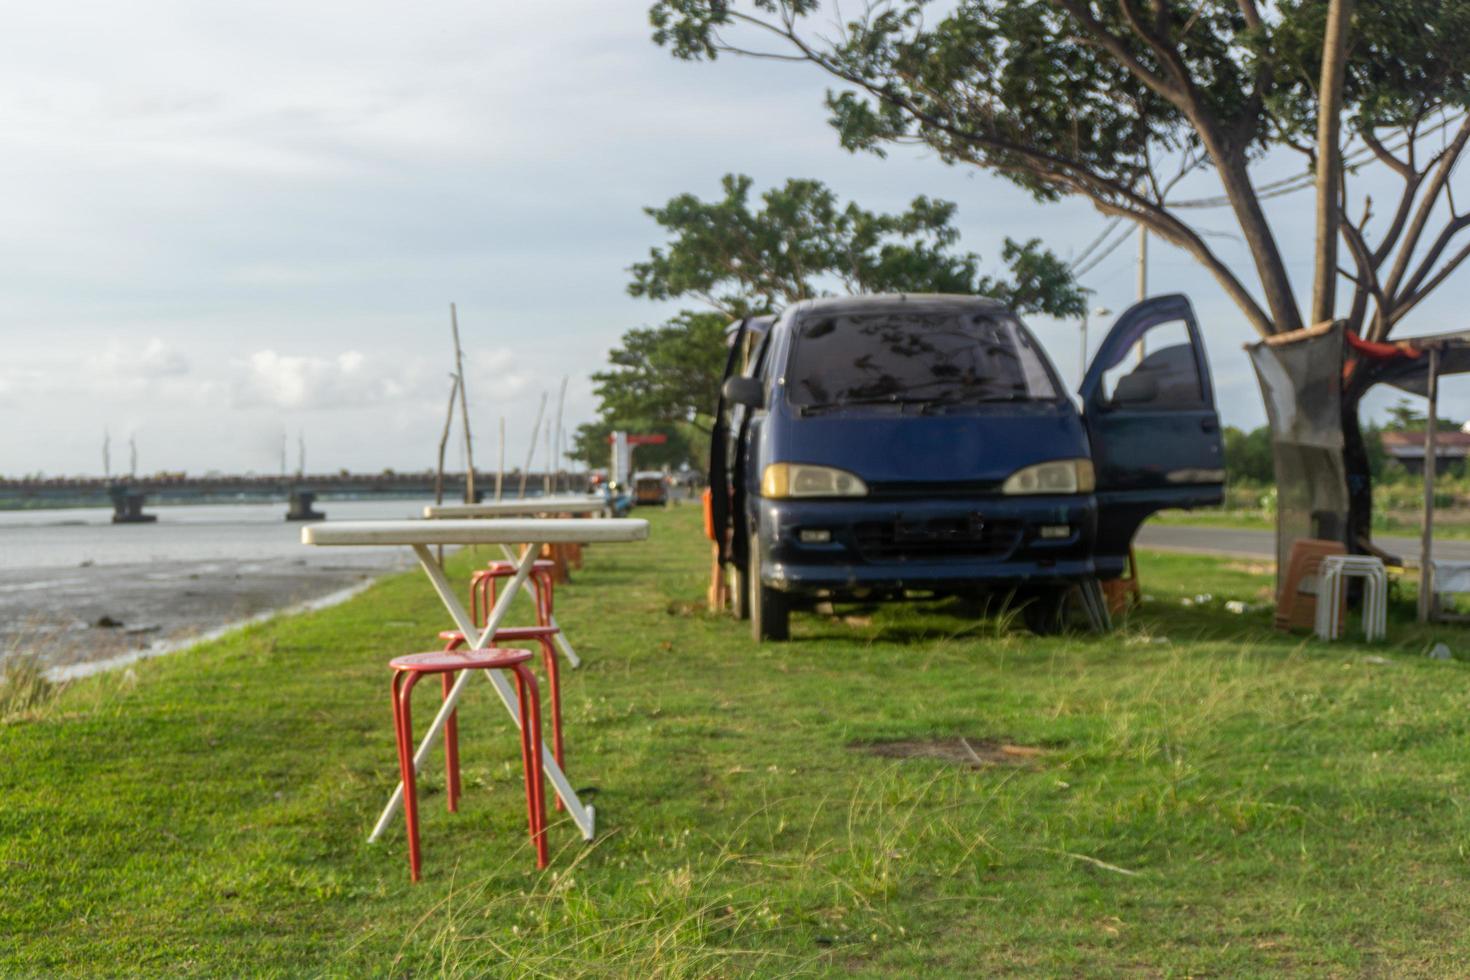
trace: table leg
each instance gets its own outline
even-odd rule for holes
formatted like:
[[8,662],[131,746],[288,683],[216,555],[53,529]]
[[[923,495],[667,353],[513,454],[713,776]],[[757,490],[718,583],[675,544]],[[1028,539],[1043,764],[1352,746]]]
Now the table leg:
[[[482,631],[477,631],[456,592],[426,546],[416,544],[413,548],[426,573],[456,624],[468,639],[475,636],[472,649],[485,649],[506,616],[517,592],[525,585],[540,545],[528,548],[509,587],[501,593]],[[462,671],[412,758],[415,770],[419,770],[456,705],[472,673],[484,673],[518,726],[521,722],[513,685],[498,671]],[[541,747],[543,769],[585,839],[591,841],[595,834],[595,809],[583,804],[543,740]],[[403,802],[403,785],[400,781],[369,837],[369,842],[376,841],[396,814]]]

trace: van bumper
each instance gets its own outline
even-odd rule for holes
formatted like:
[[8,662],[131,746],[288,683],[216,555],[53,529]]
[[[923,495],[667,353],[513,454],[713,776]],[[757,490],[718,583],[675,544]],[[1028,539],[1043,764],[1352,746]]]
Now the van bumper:
[[887,591],[910,589],[1019,588],[1061,583],[1096,575],[1091,553],[1096,530],[1096,504],[1091,494],[903,500],[756,500],[763,585],[787,593]]

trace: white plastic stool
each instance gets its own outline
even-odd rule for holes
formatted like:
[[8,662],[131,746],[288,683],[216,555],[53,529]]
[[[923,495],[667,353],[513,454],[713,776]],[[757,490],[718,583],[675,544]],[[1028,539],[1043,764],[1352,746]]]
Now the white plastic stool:
[[1363,579],[1365,584],[1363,614],[1365,638],[1369,641],[1386,637],[1387,576],[1382,562],[1378,557],[1357,555],[1330,555],[1322,557],[1317,594],[1315,631],[1318,637],[1328,640],[1336,639],[1341,629],[1342,591],[1345,579],[1354,577]]

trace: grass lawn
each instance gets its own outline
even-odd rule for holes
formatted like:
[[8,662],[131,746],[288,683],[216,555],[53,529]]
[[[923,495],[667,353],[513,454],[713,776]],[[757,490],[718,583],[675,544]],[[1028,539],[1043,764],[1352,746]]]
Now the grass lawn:
[[[706,556],[696,507],[656,512],[648,543],[588,549],[589,565],[557,601],[587,666],[565,675],[569,770],[575,785],[594,788],[601,837],[585,847],[565,820],[552,828],[553,868],[535,873],[524,831],[516,739],[485,685],[474,686],[461,712],[466,791],[458,816],[445,814],[437,756],[423,778],[425,883],[409,885],[401,824],[378,846],[364,838],[396,777],[388,697],[390,656],[429,647],[445,616],[421,573],[390,577],[347,605],[260,625],[193,650],[75,685],[0,724],[0,974],[225,975],[501,974],[662,976],[756,974],[1317,974],[1452,975],[1470,972],[1470,820],[1466,814],[1470,719],[1466,663],[1421,657],[1431,634],[1411,625],[1406,601],[1392,611],[1387,645],[1324,644],[1274,633],[1262,600],[1272,581],[1260,566],[1176,555],[1142,555],[1147,604],[1111,635],[1041,639],[955,601],[796,615],[793,643],[755,647],[740,624],[701,612]],[[948,758],[910,757],[925,740],[942,740]],[[424,684],[417,718],[421,729],[437,696]],[[1470,649],[1463,631],[1439,629],[1457,654]],[[1239,616],[1222,608],[1232,598],[1261,607]],[[463,553],[452,566],[465,579],[475,558]]]

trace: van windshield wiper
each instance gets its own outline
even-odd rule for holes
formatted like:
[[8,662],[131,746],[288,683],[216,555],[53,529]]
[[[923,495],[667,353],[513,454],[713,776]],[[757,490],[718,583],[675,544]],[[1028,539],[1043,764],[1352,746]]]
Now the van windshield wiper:
[[932,397],[894,396],[885,396],[846,398],[831,402],[798,406],[802,416],[825,413],[852,407],[886,405],[896,406],[901,410],[907,406],[916,405],[931,406],[935,401]]

